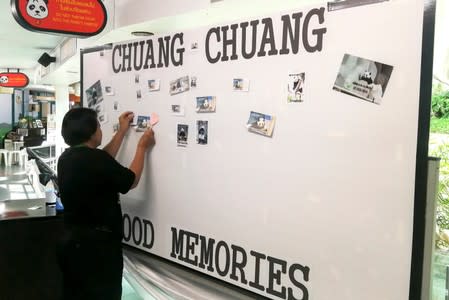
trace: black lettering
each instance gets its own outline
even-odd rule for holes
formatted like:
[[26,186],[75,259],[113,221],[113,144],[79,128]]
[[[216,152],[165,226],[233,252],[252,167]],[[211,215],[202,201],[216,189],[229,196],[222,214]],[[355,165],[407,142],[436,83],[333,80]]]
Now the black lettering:
[[[147,220],[143,219],[144,227],[144,240],[143,247],[150,249],[153,247],[154,241],[154,228],[152,222],[151,222]],[[151,231],[149,232],[148,233],[148,228]],[[148,239],[150,236],[150,241],[148,241]]]
[[[217,244],[216,248],[215,259],[215,265],[217,272],[220,276],[226,276],[229,271],[230,265],[230,253],[228,245],[223,241],[219,241]],[[220,263],[219,259],[220,251],[221,247],[225,249],[225,265],[223,270],[220,269]]]
[[287,46],[287,33],[289,38],[291,46],[292,52],[293,54],[297,54],[299,47],[300,22],[302,16],[301,12],[292,14],[295,24],[295,28],[293,33],[293,31],[289,15],[283,15],[281,18],[283,22],[283,29],[282,48],[280,51],[281,55],[285,54],[289,54],[289,49]]
[[[151,68],[155,68],[154,57],[153,42],[152,40],[148,40],[146,41],[147,45],[146,62],[145,61],[144,69],[148,69],[150,67]],[[151,65],[149,66],[149,61],[151,61]]]
[[[128,44],[123,44],[122,47],[123,51],[122,60],[122,68],[121,72],[130,71],[132,70],[131,65],[131,58],[132,44],[130,43]],[[128,67],[126,68],[125,69],[126,61],[128,62]],[[126,54],[126,50],[128,47],[128,54]]]
[[[143,51],[144,53],[143,47],[145,43],[145,41],[141,41],[139,42],[135,42],[133,43],[134,53],[134,62],[133,67],[134,65],[134,70],[138,71],[142,68],[143,60]],[[139,62],[137,62],[138,58],[138,45],[140,45],[140,57]]]
[[175,53],[174,48],[175,50],[175,45],[174,45],[176,40],[179,39],[181,47],[183,44],[183,33],[178,33],[173,36],[173,37],[171,45],[171,56],[172,62],[174,66],[179,66],[183,64],[183,54],[185,51],[185,49],[184,48],[180,48],[176,50],[176,52],[178,54],[178,58],[177,60],[174,54]]
[[216,63],[220,60],[221,54],[221,52],[217,51],[217,56],[214,58],[211,57],[210,52],[210,38],[213,33],[215,33],[217,39],[217,43],[221,41],[220,36],[220,27],[215,27],[213,28],[212,28],[207,32],[205,45],[206,57],[209,63]]
[[[158,68],[165,67],[163,66],[168,67],[169,65],[169,48],[170,36],[165,36],[164,38],[160,38],[158,39],[159,47],[159,61],[157,65]],[[164,39],[165,41],[165,46],[164,43]]]
[[302,272],[304,280],[307,282],[309,281],[309,276],[310,268],[306,266],[306,267],[303,266],[299,264],[294,264],[290,266],[289,271],[289,277],[291,282],[302,291],[303,296],[302,298],[298,298],[294,297],[292,288],[288,288],[288,300],[308,300],[309,298],[309,293],[307,288],[295,278],[295,271],[298,270]]
[[[198,245],[198,234],[193,233],[189,232],[186,231],[185,233],[187,238],[186,241],[186,252],[185,259],[184,261],[196,266],[197,266],[198,262],[198,257],[199,256],[195,255],[193,260],[191,259],[190,258],[190,254],[194,254],[195,250],[195,245]],[[190,240],[191,236],[194,240],[192,241]]]
[[[232,272],[230,276],[231,279],[238,281],[239,278],[236,274],[236,270],[238,269],[240,270],[241,278],[240,282],[247,285],[247,281],[245,277],[244,268],[246,266],[247,262],[247,258],[246,251],[241,247],[235,245],[231,245],[232,251],[233,249],[232,260]],[[238,253],[241,253],[241,260],[239,263],[237,260]]]
[[[142,240],[142,225],[139,217],[134,217],[132,224],[132,230],[133,240],[136,245],[140,245],[140,244]],[[136,226],[136,222],[138,225],[138,238],[136,238],[136,231],[137,233]]]
[[200,256],[200,262],[198,266],[203,269],[205,269],[205,266],[208,265],[207,270],[212,272],[214,271],[213,264],[213,252],[215,240],[211,238],[209,238],[207,244],[206,243],[206,237],[202,236],[200,236],[201,249]]
[[264,254],[256,252],[257,251],[250,251],[250,254],[255,257],[255,277],[254,282],[251,282],[250,280],[249,284],[250,286],[259,290],[264,291],[264,286],[260,285],[260,261],[261,259],[265,259],[266,257]]
[[132,228],[131,224],[131,220],[128,214],[124,214],[123,217],[123,228],[124,234],[123,238],[126,242],[130,241],[131,237],[131,232]]
[[[268,256],[267,259],[269,263],[269,285],[267,289],[266,288],[266,292],[270,294],[281,298],[284,299],[286,298],[286,288],[283,286],[281,286],[281,291],[278,291],[274,289],[274,280],[276,280],[276,285],[281,285],[281,273],[286,273],[286,261],[282,260],[272,257]],[[275,270],[275,264],[279,265],[281,266],[281,270]]]
[[236,53],[236,34],[238,26],[238,24],[234,24],[230,27],[232,31],[232,36],[229,40],[227,37],[227,32],[229,28],[229,26],[224,26],[221,28],[223,36],[223,54],[221,60],[222,61],[228,61],[229,59],[228,55],[227,54],[227,50],[228,46],[232,46],[232,51],[231,60],[236,60],[238,57]]
[[119,53],[119,58],[121,55],[121,46],[119,45],[115,45],[112,54],[112,62],[113,72],[116,73],[120,72],[120,70],[122,66],[120,63],[118,66],[117,68],[116,66],[116,51],[120,52]]
[[242,29],[242,56],[246,59],[250,59],[255,55],[256,49],[257,28],[258,23],[259,25],[259,20],[254,20],[250,22],[250,23],[252,27],[252,33],[251,48],[250,52],[246,52],[246,44],[247,36],[246,38],[247,32],[248,22],[244,22],[240,24],[240,25]]
[[264,32],[263,32],[261,44],[260,49],[257,55],[259,57],[261,57],[266,56],[265,47],[266,44],[270,44],[270,50],[268,53],[269,56],[276,55],[279,51],[276,49],[274,32],[273,28],[272,19],[270,18],[264,18],[266,19],[262,19],[262,24],[264,24]]
[[307,52],[312,52],[321,51],[323,46],[323,36],[328,30],[325,28],[316,29],[312,30],[312,34],[317,35],[317,40],[314,46],[310,45],[308,38],[309,23],[312,17],[316,15],[318,18],[319,24],[324,24],[324,13],[325,9],[323,7],[319,9],[313,9],[307,13],[304,20],[303,29],[303,43],[304,47]]
[[179,260],[184,261],[183,254],[183,245],[184,231],[182,230],[179,231],[179,236],[177,233],[177,229],[173,227],[171,228],[172,234],[172,251],[170,255],[170,256],[174,258],[178,258]]

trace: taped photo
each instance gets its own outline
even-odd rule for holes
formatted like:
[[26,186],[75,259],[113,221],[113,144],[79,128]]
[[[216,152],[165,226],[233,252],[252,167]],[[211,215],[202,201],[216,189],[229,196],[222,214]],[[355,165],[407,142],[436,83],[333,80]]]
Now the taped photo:
[[114,89],[110,86],[105,86],[105,94],[109,96],[113,96],[115,93],[114,94]]
[[171,111],[172,115],[179,116],[183,116],[185,115],[184,108],[182,105],[173,104],[172,106],[171,104]]
[[249,80],[241,78],[234,78],[233,81],[233,90],[235,91],[248,92],[249,90]]
[[101,113],[102,114],[98,115],[98,120],[101,125],[102,125],[108,122],[108,117],[107,113],[103,113],[105,112]]
[[144,131],[148,129],[151,125],[150,124],[150,116],[138,116],[137,119],[136,127],[136,131]]
[[96,82],[90,87],[86,90],[86,95],[88,107],[91,108],[98,104],[99,103],[104,100],[103,99],[102,88],[100,80]]
[[148,80],[148,88],[149,92],[159,91],[160,89],[160,80],[158,79],[152,79]]
[[342,61],[333,89],[340,92],[377,104],[381,104],[384,95],[393,70],[393,66],[367,59],[347,54],[345,54]]
[[304,88],[305,74],[304,72],[302,73],[297,73],[289,74],[288,83],[288,92],[287,101],[288,103],[297,102],[303,102],[304,100]]
[[170,95],[173,95],[188,91],[190,87],[190,85],[189,76],[185,76],[183,77],[182,77],[170,82]]
[[177,127],[177,145],[180,146],[184,147],[187,146],[188,138],[188,125],[182,124],[178,124]]
[[197,78],[196,76],[192,76],[190,79],[190,87],[193,88],[197,88]]
[[251,110],[249,119],[247,123],[247,127],[250,132],[256,133],[269,137],[271,137],[273,133],[275,122],[275,117],[270,115],[260,113],[252,111]]
[[208,142],[208,121],[203,121],[199,120],[198,122],[197,120],[197,144],[206,145]]
[[204,96],[202,97],[197,97],[196,100],[197,104],[196,107],[196,111],[199,113],[212,113],[216,111],[216,97],[214,96]]

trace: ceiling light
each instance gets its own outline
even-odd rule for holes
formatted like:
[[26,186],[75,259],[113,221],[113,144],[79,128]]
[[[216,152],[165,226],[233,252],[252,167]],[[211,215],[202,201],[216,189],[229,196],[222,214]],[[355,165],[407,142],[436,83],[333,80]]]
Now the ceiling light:
[[137,36],[153,36],[154,34],[154,33],[146,31],[135,31],[131,32],[132,35]]

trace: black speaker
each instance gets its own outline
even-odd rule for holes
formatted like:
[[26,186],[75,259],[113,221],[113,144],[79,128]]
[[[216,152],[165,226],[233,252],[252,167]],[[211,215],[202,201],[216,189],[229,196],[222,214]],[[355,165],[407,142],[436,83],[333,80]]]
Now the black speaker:
[[53,57],[48,54],[49,53],[44,52],[38,60],[38,63],[45,67],[46,67],[51,63],[56,61],[56,57]]

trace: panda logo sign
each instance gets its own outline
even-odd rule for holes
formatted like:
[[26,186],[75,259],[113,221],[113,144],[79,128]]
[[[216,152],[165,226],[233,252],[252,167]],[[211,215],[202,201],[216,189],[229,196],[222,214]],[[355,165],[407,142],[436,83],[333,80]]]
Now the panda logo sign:
[[9,82],[9,81],[8,77],[4,75],[5,76],[0,76],[0,84],[5,84]]
[[26,11],[29,16],[35,19],[42,20],[40,19],[44,19],[49,16],[48,15],[48,0],[28,0],[26,7]]

